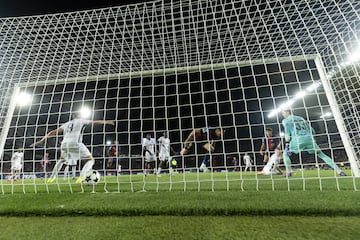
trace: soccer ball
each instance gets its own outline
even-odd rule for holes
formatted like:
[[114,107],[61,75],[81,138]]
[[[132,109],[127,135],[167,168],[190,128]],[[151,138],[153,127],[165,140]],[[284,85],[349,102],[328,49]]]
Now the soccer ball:
[[85,183],[88,185],[95,185],[100,182],[100,173],[98,171],[94,170],[89,170],[86,174],[84,182]]

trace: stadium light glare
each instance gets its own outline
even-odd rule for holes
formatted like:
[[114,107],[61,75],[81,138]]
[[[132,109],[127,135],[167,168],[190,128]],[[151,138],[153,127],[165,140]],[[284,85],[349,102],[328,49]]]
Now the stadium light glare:
[[324,119],[332,116],[332,113],[331,112],[328,112],[324,113],[324,114],[319,117],[323,119]]
[[82,107],[80,111],[81,117],[85,119],[90,117],[92,112],[90,109],[91,108],[86,107]]
[[349,64],[357,62],[360,60],[360,45],[356,50],[352,52],[352,53],[348,58],[348,60]]
[[268,118],[271,118],[278,114],[280,111],[280,109],[275,109],[268,114]]
[[306,96],[307,94],[307,92],[305,91],[301,91],[299,92],[295,95],[295,99],[300,99]]
[[16,102],[18,106],[26,106],[31,104],[32,100],[32,95],[28,93],[24,92],[21,92],[16,99]]
[[294,99],[290,99],[290,100],[282,104],[281,104],[279,108],[275,109],[268,114],[268,118],[272,118],[273,117],[283,110],[286,109],[287,109],[296,102],[295,101]]
[[280,111],[288,108],[295,103],[295,100],[293,99],[290,100],[280,105],[279,110],[280,108]]
[[268,118],[272,118],[273,117],[277,114],[283,110],[288,108],[295,103],[295,101],[304,97],[309,93],[314,91],[319,87],[321,86],[321,82],[314,82],[314,83],[307,87],[305,91],[304,90],[299,92],[291,99],[285,103],[281,104],[279,108],[275,109],[268,114]]
[[111,145],[112,142],[109,140],[107,142],[106,140],[106,145]]
[[321,82],[316,82],[312,84],[306,88],[306,89],[307,92],[311,92],[315,91],[319,86],[320,88]]

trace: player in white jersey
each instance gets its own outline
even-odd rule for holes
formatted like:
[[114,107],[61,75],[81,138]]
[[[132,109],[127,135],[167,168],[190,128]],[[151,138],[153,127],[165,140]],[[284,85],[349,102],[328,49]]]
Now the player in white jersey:
[[262,170],[262,171],[256,173],[259,175],[267,175],[278,174],[282,174],[282,172],[278,165],[279,165],[282,155],[280,149],[277,147],[274,152],[271,156],[267,163]]
[[150,133],[148,133],[144,139],[143,137],[142,145],[144,154],[145,168],[144,174],[146,175],[152,170],[150,169],[154,169],[154,173],[156,170],[155,166],[156,159],[155,150],[156,142],[155,138],[152,138]]
[[248,154],[249,153],[245,153],[245,155],[243,157],[243,161],[245,165],[244,173],[245,171],[246,173],[247,169],[249,169],[251,173],[252,169],[252,164],[253,162],[251,158]]
[[76,182],[81,183],[85,178],[86,173],[91,170],[93,165],[94,165],[95,161],[92,155],[85,145],[82,143],[82,139],[83,131],[86,125],[92,124],[99,125],[99,124],[103,125],[107,124],[114,125],[113,121],[109,121],[98,120],[94,121],[82,119],[81,118],[80,114],[75,114],[74,119],[64,124],[58,128],[51,131],[39,141],[30,146],[35,146],[44,143],[49,138],[58,134],[63,133],[63,139],[61,143],[61,155],[60,160],[55,165],[52,174],[48,180],[49,184],[55,181],[57,174],[66,160],[74,159],[87,160],[80,173],[80,177],[78,178]]
[[16,179],[20,177],[20,173],[23,167],[23,150],[22,148],[18,148],[16,152],[12,155],[11,162],[11,175],[10,179],[16,181]]
[[171,166],[170,162],[171,160],[170,151],[173,151],[170,145],[171,145],[171,143],[167,133],[166,130],[163,134],[157,141],[159,144],[159,159],[160,161],[157,173],[157,176],[160,176],[162,169],[162,167],[165,167],[168,162],[169,165],[169,173],[171,173]]

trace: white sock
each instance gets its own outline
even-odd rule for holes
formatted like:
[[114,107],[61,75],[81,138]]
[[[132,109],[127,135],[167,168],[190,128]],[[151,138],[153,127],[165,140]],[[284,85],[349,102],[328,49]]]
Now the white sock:
[[93,166],[95,162],[95,160],[88,160],[84,166],[83,167],[81,171],[80,176],[81,178],[85,178],[87,172],[92,169]]
[[57,161],[55,165],[51,175],[50,178],[57,177],[58,172],[59,172],[62,167],[64,163],[63,161]]
[[75,178],[76,176],[76,167],[74,164],[72,167],[72,177]]
[[64,179],[66,179],[68,177],[69,173],[69,165],[66,165],[65,169],[64,170]]
[[161,175],[160,174],[162,170],[161,166],[160,168],[159,166],[157,173],[157,175]]

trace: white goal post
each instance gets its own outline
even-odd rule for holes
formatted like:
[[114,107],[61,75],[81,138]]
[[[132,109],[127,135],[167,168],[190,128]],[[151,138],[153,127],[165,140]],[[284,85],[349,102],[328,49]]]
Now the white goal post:
[[326,94],[333,114],[335,119],[336,124],[339,130],[340,135],[350,162],[352,171],[353,171],[355,177],[360,177],[359,164],[358,156],[356,154],[353,146],[350,141],[350,137],[346,129],[344,121],[335,98],[334,91],[329,82],[330,79],[326,76],[323,63],[320,56],[316,56],[314,60],[318,71]]

